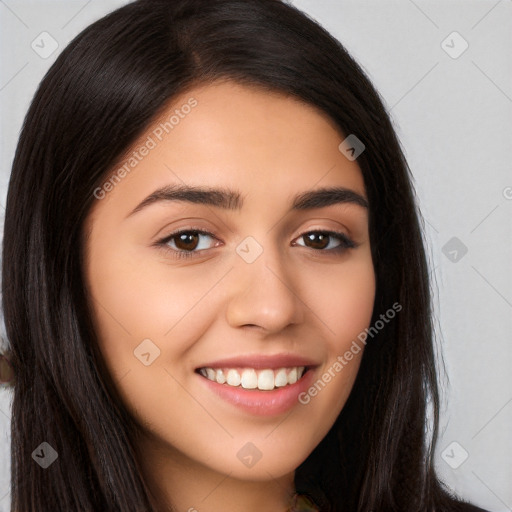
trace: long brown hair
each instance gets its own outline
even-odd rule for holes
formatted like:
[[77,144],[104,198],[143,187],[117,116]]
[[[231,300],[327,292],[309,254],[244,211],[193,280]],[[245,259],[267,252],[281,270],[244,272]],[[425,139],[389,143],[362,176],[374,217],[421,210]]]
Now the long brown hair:
[[[383,102],[363,71],[337,40],[297,8],[277,0],[141,0],[128,4],[89,26],[65,48],[42,81],[28,111],[16,151],[8,190],[3,251],[2,286],[6,328],[16,372],[12,413],[12,509],[19,512],[104,511],[136,512],[154,510],[154,503],[141,474],[134,442],[136,432],[132,421],[115,395],[100,357],[87,303],[81,266],[83,223],[95,199],[93,194],[113,165],[171,99],[188,87],[224,78],[290,94],[326,112],[344,134],[356,134],[367,148],[358,158],[368,195],[370,239],[377,283],[373,322],[396,302],[404,307],[398,316],[368,342],[352,393],[328,435],[296,471],[296,488],[311,495],[325,512],[460,510],[436,477],[432,458],[438,431],[438,389],[433,348],[429,281],[419,215],[416,209],[410,172]],[[44,440],[58,452],[58,461],[43,471],[30,456]],[[431,437],[425,438],[428,403],[432,411]]]

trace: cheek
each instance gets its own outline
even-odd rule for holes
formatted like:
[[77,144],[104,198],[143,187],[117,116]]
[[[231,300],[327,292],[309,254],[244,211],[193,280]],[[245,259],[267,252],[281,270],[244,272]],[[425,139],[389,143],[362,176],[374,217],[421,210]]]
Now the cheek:
[[[188,269],[173,269],[161,263],[150,264],[126,249],[117,251],[107,250],[92,255],[88,273],[89,288],[91,295],[99,347],[106,365],[124,405],[139,424],[150,425],[155,421],[159,426],[173,424],[173,411],[177,409],[192,415],[196,414],[199,424],[204,412],[200,407],[190,403],[190,398],[182,389],[179,383],[189,378],[190,369],[186,364],[188,351],[212,322],[211,305],[205,295],[220,278],[215,274],[201,275],[197,267]],[[186,428],[178,422],[172,432],[179,439],[186,439],[189,434]],[[180,361],[170,369],[169,362]],[[171,395],[173,408],[169,408]]]
[[127,252],[119,252],[99,253],[92,258],[89,275],[91,292],[97,303],[99,316],[103,320],[102,325],[115,323],[134,338],[156,336],[160,337],[171,327],[174,319],[186,305],[187,295],[178,279],[168,280],[163,280],[162,275],[155,272],[154,266],[132,257]]
[[323,324],[324,328],[327,357],[325,363],[318,373],[316,381],[303,398],[302,403],[310,406],[319,417],[323,417],[326,425],[331,425],[341,410],[349,395],[358,372],[365,345],[359,341],[358,337],[369,326],[373,311],[375,295],[375,277],[370,252],[362,254],[359,259],[351,261],[350,265],[341,266],[333,272],[317,275],[316,288],[319,292],[311,295],[315,313]]
[[307,285],[311,288],[307,296],[310,297],[312,309],[325,328],[325,335],[328,342],[328,348],[331,353],[342,354],[352,342],[370,323],[373,310],[375,295],[375,279],[373,266],[370,255],[365,253],[360,259],[355,259],[346,265],[341,264],[338,268],[331,268],[325,272],[316,274],[314,282]]
[[149,348],[150,353],[159,355],[150,366],[164,366],[165,362],[183,359],[196,340],[204,333],[215,319],[217,311],[212,306],[209,292],[227,271],[223,268],[218,268],[213,272],[201,272],[201,267],[194,265],[173,268],[160,259],[154,258],[150,261],[140,252],[118,243],[114,246],[97,244],[97,251],[92,254],[87,270],[88,288],[90,292],[100,349],[112,373],[118,377],[143,365],[137,358],[141,346]]

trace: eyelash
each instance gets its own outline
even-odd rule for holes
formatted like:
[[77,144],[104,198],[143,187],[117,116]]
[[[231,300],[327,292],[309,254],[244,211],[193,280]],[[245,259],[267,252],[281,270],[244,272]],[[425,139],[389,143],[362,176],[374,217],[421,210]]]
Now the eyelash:
[[[160,248],[173,257],[178,259],[183,258],[193,258],[198,252],[202,252],[202,250],[196,251],[198,250],[189,251],[172,249],[168,245],[169,242],[180,235],[188,233],[192,233],[210,236],[211,238],[216,239],[216,237],[211,233],[198,228],[187,228],[175,232],[156,242],[154,245]],[[341,241],[341,244],[335,248],[331,249],[311,249],[316,252],[324,252],[336,255],[340,255],[348,249],[356,248],[358,245],[344,233],[330,230],[311,230],[300,235],[298,239],[312,233],[327,235],[331,237],[333,236],[337,238]]]

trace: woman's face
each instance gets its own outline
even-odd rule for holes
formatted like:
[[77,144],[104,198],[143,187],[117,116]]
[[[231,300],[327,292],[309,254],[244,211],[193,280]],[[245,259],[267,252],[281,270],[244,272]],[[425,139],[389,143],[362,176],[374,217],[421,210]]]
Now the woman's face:
[[[325,114],[290,97],[228,82],[220,82],[181,94],[105,180],[87,222],[85,275],[102,354],[123,402],[143,432],[145,456],[160,463],[205,468],[241,479],[264,480],[292,473],[328,432],[346,402],[358,370],[363,350],[355,351],[353,341],[370,323],[376,286],[370,248],[364,184],[360,168],[337,149],[344,138]],[[321,189],[337,189],[317,196]]]

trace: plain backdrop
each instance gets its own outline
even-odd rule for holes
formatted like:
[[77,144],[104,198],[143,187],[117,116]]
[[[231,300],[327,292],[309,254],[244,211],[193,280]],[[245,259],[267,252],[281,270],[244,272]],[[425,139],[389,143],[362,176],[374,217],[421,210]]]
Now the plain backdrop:
[[[435,303],[436,340],[441,364],[442,410],[436,464],[443,479],[457,494],[492,512],[512,511],[512,382],[509,369],[512,363],[512,0],[444,1],[396,0],[297,0],[292,3],[309,14],[340,40],[369,76],[386,103],[414,176],[416,189],[425,224],[425,236],[432,274]],[[10,169],[22,121],[39,81],[68,42],[87,25],[126,2],[118,0],[84,0],[44,1],[0,0],[0,220],[2,224]],[[0,394],[0,512],[9,512],[10,452],[10,393],[3,390]]]

